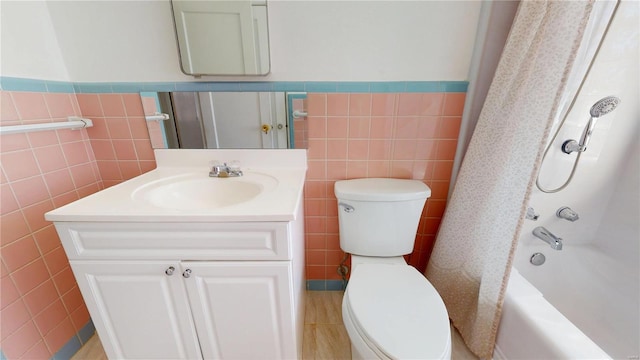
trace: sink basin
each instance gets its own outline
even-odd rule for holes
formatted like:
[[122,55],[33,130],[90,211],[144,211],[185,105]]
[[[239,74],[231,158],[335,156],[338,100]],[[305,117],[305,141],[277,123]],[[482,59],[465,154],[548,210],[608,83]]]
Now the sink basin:
[[134,191],[132,196],[135,200],[142,201],[154,206],[167,209],[182,210],[210,210],[232,206],[247,202],[276,187],[278,181],[270,175],[245,171],[245,176],[229,178],[221,178],[209,177],[205,174],[198,174],[194,173],[168,177],[141,186]]

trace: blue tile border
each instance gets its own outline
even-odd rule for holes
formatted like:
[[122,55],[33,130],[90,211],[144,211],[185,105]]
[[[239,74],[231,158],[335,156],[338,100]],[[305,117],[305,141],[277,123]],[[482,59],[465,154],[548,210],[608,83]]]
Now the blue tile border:
[[52,360],[68,360],[92,337],[95,332],[95,328],[91,318],[88,323],[76,334],[70,339],[67,342],[64,346],[53,355]]
[[405,92],[422,92],[420,93],[429,92],[444,92],[444,82],[433,82],[429,83],[417,82],[407,82]]
[[152,82],[150,83],[139,83],[138,85],[140,89],[140,91],[176,91],[176,84],[174,83],[168,83]]
[[335,82],[305,82],[305,91],[310,92],[330,92],[332,93],[337,92],[337,83]]
[[94,335],[95,331],[95,327],[91,319],[89,321],[77,334],[82,344],[84,344]]
[[465,92],[466,94],[468,87],[468,82],[464,81],[451,81],[447,82],[443,82],[444,88],[443,92]]
[[354,93],[423,92],[466,92],[468,87],[468,81],[405,81],[371,82],[362,81],[348,82],[315,81],[301,82],[210,82],[116,82],[111,83],[105,82],[70,82],[43,80],[9,77],[0,77],[0,89],[8,91],[23,91],[61,93],[134,93],[144,91],[260,91],[264,92],[277,91],[297,92]]
[[324,291],[326,288],[325,280],[307,280],[306,283],[306,290],[315,291]]
[[397,92],[405,92],[406,88],[406,82],[377,82],[371,84],[370,89],[372,93],[376,93]]
[[55,81],[45,81],[45,84],[47,88],[47,91],[51,93],[75,93],[75,90],[73,84],[67,82]]
[[358,93],[369,93],[371,88],[371,84],[367,82],[354,82],[350,83],[338,83],[336,87],[337,88],[337,92]]
[[273,91],[273,87],[274,83],[268,82],[263,83],[259,82],[239,82],[238,85],[239,85],[240,91],[246,91],[265,92],[269,92]]
[[134,93],[142,91],[141,87],[139,84],[131,83],[113,83],[112,82],[111,87],[114,93]]
[[305,90],[305,82],[275,82],[273,85],[273,91],[278,91],[299,92],[304,92]]
[[344,284],[342,280],[326,280],[326,291],[339,291],[344,290]]
[[82,345],[80,341],[77,336],[74,336],[59,350],[54,355],[52,359],[57,360],[68,360],[80,349]]
[[306,280],[306,290],[311,291],[342,291],[344,285],[342,280]]
[[45,80],[40,80],[20,78],[4,77],[0,77],[0,89],[4,90],[17,91],[47,92],[48,92]]
[[[95,328],[91,318],[88,323],[76,334],[72,338],[68,340],[66,344],[52,356],[51,360],[68,360],[93,336],[95,332]],[[0,348],[0,360],[7,360],[7,358]]]
[[76,91],[76,93],[112,93],[114,88],[108,83],[74,83],[74,88]]

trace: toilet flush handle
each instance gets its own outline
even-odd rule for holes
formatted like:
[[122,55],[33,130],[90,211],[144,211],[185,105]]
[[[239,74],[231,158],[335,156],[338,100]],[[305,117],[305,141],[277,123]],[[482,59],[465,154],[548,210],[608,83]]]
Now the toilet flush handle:
[[351,212],[355,211],[355,208],[352,206],[348,204],[341,202],[338,205],[344,209],[342,210],[348,213],[352,213]]

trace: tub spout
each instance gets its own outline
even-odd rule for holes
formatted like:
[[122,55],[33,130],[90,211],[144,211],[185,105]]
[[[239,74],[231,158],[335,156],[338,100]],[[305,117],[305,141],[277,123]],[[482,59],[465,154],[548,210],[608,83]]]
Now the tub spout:
[[552,249],[557,250],[562,250],[562,239],[553,235],[550,231],[543,227],[539,226],[532,231],[533,235],[544,241],[550,245]]

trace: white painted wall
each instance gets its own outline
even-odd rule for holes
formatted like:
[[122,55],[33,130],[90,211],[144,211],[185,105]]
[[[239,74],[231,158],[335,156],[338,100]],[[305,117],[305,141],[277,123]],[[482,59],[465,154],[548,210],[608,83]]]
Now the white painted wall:
[[81,82],[113,82],[176,81],[194,79],[181,73],[179,65],[178,53],[169,1],[67,1],[47,0],[55,30],[58,35],[61,50],[72,81]]
[[53,26],[46,2],[42,1],[11,1],[1,0],[0,5],[0,75],[7,76],[64,81],[70,81],[69,76]]
[[[410,81],[467,80],[481,1],[321,1],[317,0],[299,1],[270,0],[269,17],[272,72],[266,77],[233,78],[229,77],[205,77],[206,80],[326,81]],[[14,11],[15,5],[3,10],[3,16],[12,19],[2,30],[10,33],[16,46],[39,35],[44,36],[35,42],[38,46],[27,46],[21,51],[3,52],[2,75],[47,79],[62,79],[61,72],[33,72],[27,64],[29,59],[42,56],[38,48],[45,44],[59,49],[71,81],[85,82],[188,81],[194,78],[182,74],[179,68],[177,49],[168,0],[134,1],[70,1],[46,0],[50,21],[39,2],[37,11],[32,14]],[[50,22],[53,34],[37,33],[20,25],[25,22],[35,23]],[[56,35],[58,43],[52,46]]]
[[477,1],[272,1],[269,16],[272,45],[272,77],[281,80],[426,80],[467,80],[481,3]]

